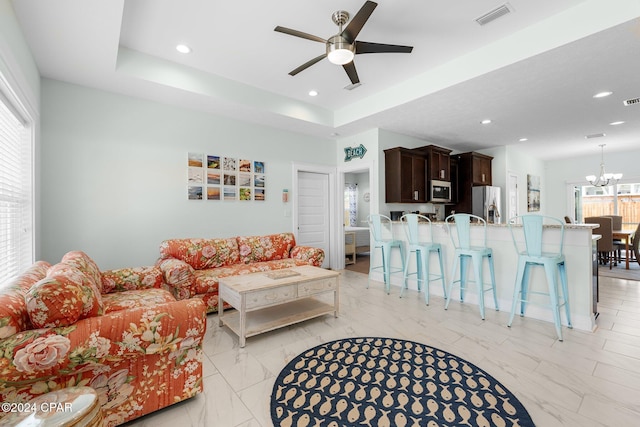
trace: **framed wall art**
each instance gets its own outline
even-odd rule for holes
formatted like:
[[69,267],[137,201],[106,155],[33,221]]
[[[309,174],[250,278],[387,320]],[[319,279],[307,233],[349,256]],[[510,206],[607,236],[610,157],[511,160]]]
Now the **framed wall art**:
[[188,200],[228,201],[265,201],[265,162],[255,160],[218,155],[189,152],[187,166]]

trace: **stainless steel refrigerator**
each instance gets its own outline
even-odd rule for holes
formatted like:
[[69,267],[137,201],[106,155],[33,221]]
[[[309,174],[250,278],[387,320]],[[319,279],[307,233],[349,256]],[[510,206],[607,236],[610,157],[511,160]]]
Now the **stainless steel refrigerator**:
[[494,223],[499,224],[502,222],[501,209],[501,188],[493,186],[474,186],[472,189],[472,213],[483,218],[489,223]]

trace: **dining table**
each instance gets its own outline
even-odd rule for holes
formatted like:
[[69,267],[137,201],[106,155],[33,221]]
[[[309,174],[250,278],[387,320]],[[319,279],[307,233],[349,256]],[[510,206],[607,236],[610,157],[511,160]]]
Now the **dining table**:
[[630,256],[629,249],[630,242],[633,237],[635,233],[635,230],[612,230],[612,239],[617,240],[624,241],[625,249],[626,270],[630,269],[629,268],[629,262]]

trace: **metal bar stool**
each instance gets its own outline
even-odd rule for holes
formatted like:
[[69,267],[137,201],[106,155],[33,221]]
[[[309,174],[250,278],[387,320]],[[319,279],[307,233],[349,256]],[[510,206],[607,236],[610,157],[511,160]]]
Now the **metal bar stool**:
[[[392,273],[404,272],[405,257],[403,241],[395,239],[393,231],[393,225],[389,217],[379,214],[370,214],[367,218],[372,239],[373,249],[381,249],[382,255],[382,264],[378,266],[373,266],[373,253],[370,262],[370,266],[369,275],[375,270],[383,269],[385,288],[388,295],[390,292],[390,277]],[[402,263],[402,267],[391,267],[391,250],[394,248],[399,248]]]
[[[453,267],[446,297],[445,310],[448,309],[451,298],[453,285],[457,283],[460,287],[460,301],[464,303],[464,293],[467,288],[467,282],[476,283],[478,292],[479,305],[481,317],[484,321],[485,315],[484,293],[492,291],[496,311],[499,310],[496,291],[494,266],[492,249],[486,246],[486,222],[483,218],[469,214],[454,214],[446,218],[445,223],[449,234],[455,248],[455,255]],[[471,246],[470,230],[471,220],[477,221],[482,228],[483,236],[483,246]],[[488,260],[491,282],[487,288],[483,278],[483,262],[485,258]],[[467,280],[468,264],[471,260],[475,276],[473,280]],[[459,263],[460,265],[460,275],[458,280],[453,280]],[[454,232],[453,223],[455,223],[455,234]],[[457,239],[453,238],[456,233]]]
[[[510,219],[509,224],[515,248],[519,255],[518,260],[518,266],[511,312],[508,324],[510,328],[515,314],[516,308],[520,303],[520,316],[524,316],[529,295],[545,295],[550,297],[549,304],[540,304],[551,308],[553,315],[556,332],[559,340],[563,340],[561,327],[560,306],[564,305],[568,327],[572,328],[568,295],[568,285],[566,272],[565,259],[563,252],[564,228],[564,222],[557,218],[539,215],[523,215]],[[543,266],[546,273],[548,292],[532,291],[529,285],[530,266]],[[553,242],[543,242],[544,221],[560,226],[560,238]],[[515,225],[522,225],[521,229],[524,235],[524,251],[521,243],[519,246],[514,232]],[[560,278],[562,296],[560,296],[557,278],[559,274]],[[543,243],[548,248],[551,252],[543,252]]]
[[[405,263],[403,285],[400,294],[401,298],[407,286],[408,277],[415,275],[417,284],[418,291],[421,291],[421,284],[424,285],[424,296],[426,305],[429,305],[429,283],[432,281],[442,280],[443,292],[446,296],[446,292],[442,256],[442,249],[441,244],[433,242],[432,222],[425,216],[416,214],[405,214],[401,218],[408,241],[408,251]],[[431,253],[435,253],[438,258],[440,269],[440,274],[431,274],[429,268],[429,258]],[[428,237],[429,241],[419,241],[419,221],[424,221],[423,229],[428,229]],[[409,273],[409,264],[412,252],[416,254],[416,260],[417,268],[416,272]]]

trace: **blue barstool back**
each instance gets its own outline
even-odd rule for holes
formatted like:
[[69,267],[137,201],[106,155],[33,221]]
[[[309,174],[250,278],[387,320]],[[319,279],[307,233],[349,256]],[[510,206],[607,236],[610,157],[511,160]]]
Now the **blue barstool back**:
[[[520,305],[520,316],[524,316],[528,302],[530,295],[544,295],[549,297],[549,304],[540,304],[548,306],[552,310],[556,332],[559,340],[563,341],[560,307],[564,305],[568,327],[572,328],[568,295],[568,284],[566,272],[565,259],[563,252],[564,242],[564,222],[560,219],[553,217],[529,214],[512,218],[509,222],[513,243],[518,255],[518,265],[512,307],[508,327],[512,324],[517,306]],[[543,266],[546,273],[548,292],[536,291],[531,291],[529,285],[530,266]],[[545,222],[560,227],[560,237],[553,242],[549,241],[543,246],[543,235]],[[518,243],[515,231],[521,224],[524,237],[524,250],[522,243]],[[560,287],[558,287],[558,275],[560,279]]]
[[[381,269],[383,270],[384,281],[387,294],[390,294],[390,277],[392,273],[397,273],[404,272],[405,258],[404,249],[404,245],[402,241],[395,238],[393,228],[393,224],[388,216],[377,214],[370,214],[367,218],[371,235],[373,247],[375,249],[381,249],[382,255],[382,264],[378,266],[373,266],[373,253],[370,262],[370,276],[373,271]],[[391,267],[391,252],[392,248],[399,248],[401,257],[402,267]]]
[[[405,263],[403,284],[400,295],[401,298],[407,286],[408,277],[416,275],[417,287],[419,292],[421,289],[421,285],[424,285],[425,303],[429,305],[429,282],[434,281],[441,280],[443,288],[443,295],[447,295],[445,286],[441,244],[433,242],[433,230],[431,221],[425,216],[417,214],[407,214],[401,217],[408,243],[408,252]],[[437,254],[440,270],[440,274],[430,274],[429,261],[431,252]],[[416,253],[416,272],[410,273],[409,268],[411,253]],[[428,230],[428,241],[420,241],[419,234],[419,228]],[[423,223],[419,227],[419,222]]]
[[[460,288],[460,301],[464,303],[464,295],[468,282],[477,284],[479,306],[481,317],[484,321],[485,316],[484,293],[491,291],[493,295],[495,310],[499,310],[497,298],[494,266],[492,249],[487,246],[486,222],[483,218],[469,214],[453,214],[446,218],[445,224],[455,249],[455,256],[446,297],[445,310],[448,309],[454,284],[458,284]],[[483,239],[482,246],[472,246],[471,241],[471,220],[479,223],[478,227],[482,227]],[[488,261],[491,281],[488,285],[484,283],[483,274],[483,264],[485,257]],[[475,276],[473,280],[467,280],[468,261],[472,261]],[[460,265],[459,280],[454,280],[458,264]]]

